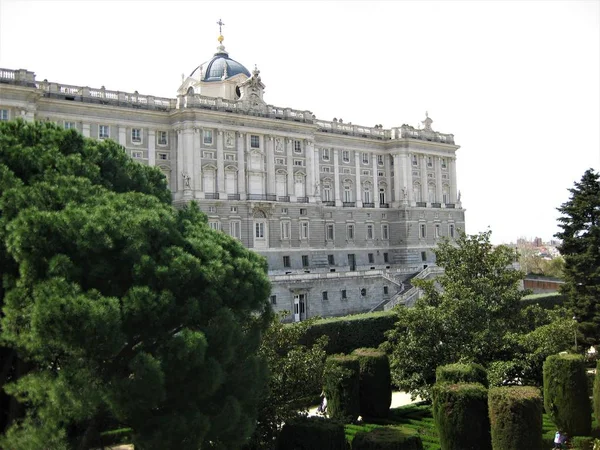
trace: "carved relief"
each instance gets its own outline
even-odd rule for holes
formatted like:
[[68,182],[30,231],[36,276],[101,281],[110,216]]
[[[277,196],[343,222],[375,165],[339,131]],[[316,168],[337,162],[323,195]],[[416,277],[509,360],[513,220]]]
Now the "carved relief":
[[234,133],[230,131],[226,131],[228,132],[225,132],[225,143],[226,147],[230,147],[228,148],[234,147]]

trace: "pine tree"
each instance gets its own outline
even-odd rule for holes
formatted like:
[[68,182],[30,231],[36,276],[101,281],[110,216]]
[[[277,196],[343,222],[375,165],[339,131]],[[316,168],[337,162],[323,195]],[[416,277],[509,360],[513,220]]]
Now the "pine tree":
[[586,345],[592,345],[600,342],[600,175],[589,168],[584,174],[580,182],[576,182],[574,188],[570,189],[571,197],[557,209],[563,214],[559,219],[559,226],[563,231],[554,235],[563,241],[559,249],[565,260],[564,277],[565,283],[561,291],[568,297],[568,302],[579,324],[579,330],[583,337],[582,343]]

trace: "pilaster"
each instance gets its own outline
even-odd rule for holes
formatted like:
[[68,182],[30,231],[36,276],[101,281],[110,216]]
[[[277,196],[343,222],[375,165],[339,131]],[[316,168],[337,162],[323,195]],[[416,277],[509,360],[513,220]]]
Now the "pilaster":
[[401,174],[402,167],[400,161],[400,154],[393,154],[393,158],[394,164],[393,163],[394,173],[394,192],[393,207],[397,208],[400,207],[402,196],[402,188],[401,183],[402,179]]
[[218,129],[217,132],[216,148],[217,164],[217,190],[220,199],[226,198],[225,186],[224,179],[225,175],[224,166],[223,139],[224,141],[223,130]]
[[288,194],[291,202],[296,202],[297,198],[295,194],[295,179],[293,167],[293,140],[288,138],[285,139],[286,151],[287,166],[288,174],[287,180],[288,186]]
[[429,202],[428,195],[428,187],[427,168],[427,164],[426,155],[422,154],[423,155],[419,155],[420,159],[421,171],[421,202]]
[[355,190],[356,200],[356,207],[362,207],[362,194],[361,175],[360,156],[360,152],[356,151],[354,152],[355,156],[355,182],[356,186]]
[[200,128],[194,128],[193,141],[193,175],[192,184],[194,191],[194,196],[197,198],[204,198],[203,190],[202,169],[201,138],[202,134]]
[[442,186],[441,163],[441,159],[443,158],[437,157],[435,159],[435,169],[436,191],[436,197],[435,201],[440,204],[443,200],[442,191]]
[[314,144],[308,140],[304,140],[304,144],[305,146],[304,150],[306,157],[306,196],[309,197],[309,202],[311,196],[314,203],[315,190],[314,192],[315,180],[315,175],[314,171],[313,162]]
[[373,201],[375,208],[379,208],[380,203],[379,198],[378,172],[377,158],[376,155],[373,155],[372,165],[373,177],[373,187],[372,191]]
[[334,182],[335,206],[342,206],[340,187],[339,161],[339,150],[335,148],[333,149],[334,169]]
[[90,136],[90,124],[88,123],[82,123],[82,135],[89,138]]
[[266,140],[266,146],[267,168],[267,194],[274,195],[276,194],[275,181],[275,172],[274,149],[274,136],[267,136],[265,140]]
[[149,130],[148,131],[148,165],[152,167],[156,165],[156,151],[155,147],[156,143],[155,130],[151,129]]
[[237,144],[238,166],[238,192],[240,196],[240,200],[246,200],[246,170],[245,147],[245,141],[243,133],[237,133]]

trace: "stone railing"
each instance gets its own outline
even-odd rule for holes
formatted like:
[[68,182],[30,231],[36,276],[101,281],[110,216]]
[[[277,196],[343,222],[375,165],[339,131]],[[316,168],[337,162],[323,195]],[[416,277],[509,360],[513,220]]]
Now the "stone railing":
[[[422,295],[422,291],[418,287],[414,286],[409,290],[401,292],[393,296],[388,302],[383,305],[383,309],[386,311],[393,309],[397,305],[413,306],[416,300]],[[429,266],[412,279],[426,279],[440,275],[444,272],[443,268],[436,266]]]
[[352,125],[351,123],[344,123],[336,120],[332,121],[316,120],[313,122],[319,127],[319,131],[333,133],[369,138],[383,139],[391,139],[391,130],[386,130],[382,128],[369,127],[356,125]]
[[423,129],[416,129],[413,127],[405,124],[398,128],[393,128],[395,139],[415,139],[450,144],[454,144],[454,134],[446,134],[431,130]]
[[0,83],[22,85],[31,87],[35,85],[35,74],[26,70],[22,69],[16,70],[6,69],[0,68]]

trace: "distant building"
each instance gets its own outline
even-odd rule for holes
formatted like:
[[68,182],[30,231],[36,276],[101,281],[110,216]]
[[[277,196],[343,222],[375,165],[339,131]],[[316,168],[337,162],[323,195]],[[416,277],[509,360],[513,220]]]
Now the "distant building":
[[[197,67],[183,80],[174,99],[36,80],[33,71],[0,69],[0,120],[15,119],[51,121],[96,139],[112,139],[124,146],[128,154],[142,164],[158,167],[166,176],[176,206],[198,201],[212,228],[229,234],[266,258],[273,287],[271,301],[274,309],[292,311],[289,320],[301,320],[314,315],[329,316],[372,310],[399,296],[403,281],[435,261],[431,250],[444,236],[453,239],[465,224],[456,178],[456,146],[453,135],[434,131],[427,113],[421,129],[406,125],[384,129],[381,125],[363,126],[344,123],[342,119],[321,120],[310,112],[267,104],[263,97],[265,88],[258,69],[251,70],[229,57],[221,35],[215,56]],[[368,95],[356,99],[368,107]]]

